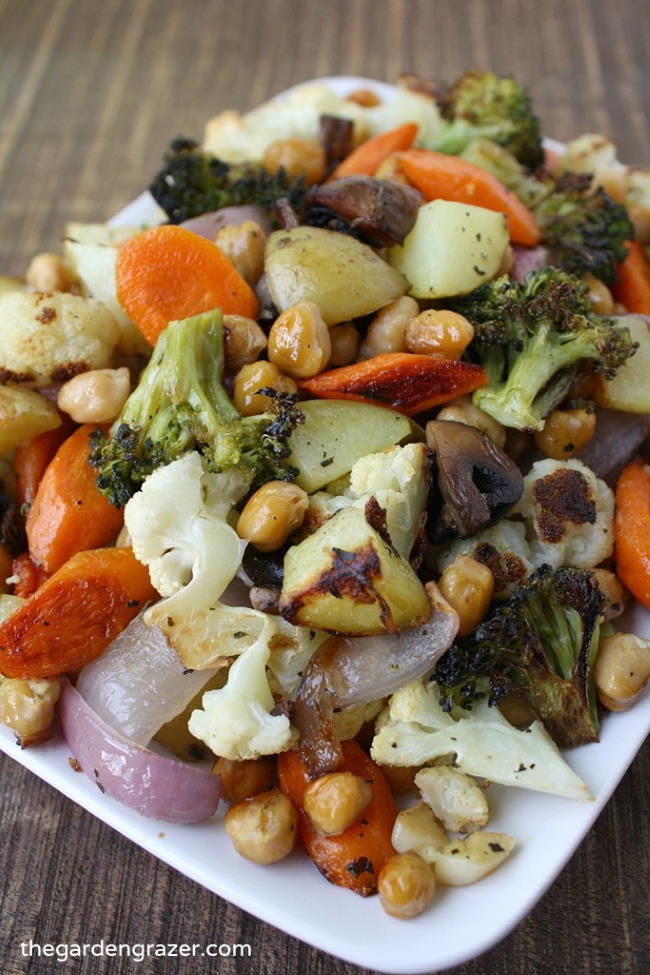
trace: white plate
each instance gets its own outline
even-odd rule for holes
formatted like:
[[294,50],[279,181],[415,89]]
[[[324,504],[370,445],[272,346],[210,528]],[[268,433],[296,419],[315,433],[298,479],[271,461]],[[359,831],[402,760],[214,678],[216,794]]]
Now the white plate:
[[[70,750],[60,739],[20,751],[8,729],[0,725],[0,749],[124,835],[197,882],[263,920],[312,945],[355,964],[384,972],[421,973],[449,968],[475,958],[507,935],[537,902],[558,875],[596,819],[650,731],[650,695],[646,695],[630,712],[604,716],[601,741],[566,753],[571,766],[586,780],[595,798],[593,802],[574,802],[518,789],[490,788],[490,797],[494,812],[489,828],[510,833],[517,839],[518,849],[499,871],[472,887],[440,889],[428,911],[406,924],[384,914],[376,898],[364,899],[327,883],[300,850],[285,861],[265,869],[238,857],[220,824],[221,811],[210,822],[197,826],[179,826],[148,820],[104,795],[83,774],[75,773],[69,765]],[[118,214],[114,222],[124,224],[151,221],[157,209],[146,193]],[[393,88],[362,78],[324,79],[343,94],[358,87],[372,87],[388,98]],[[650,638],[650,613],[637,606],[627,622],[629,630]]]

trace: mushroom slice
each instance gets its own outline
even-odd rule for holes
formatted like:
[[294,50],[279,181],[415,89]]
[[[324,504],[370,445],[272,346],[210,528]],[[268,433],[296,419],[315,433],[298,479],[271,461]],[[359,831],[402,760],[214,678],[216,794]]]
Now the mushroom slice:
[[482,431],[455,421],[431,420],[426,425],[427,444],[434,451],[437,470],[438,484],[442,505],[437,518],[431,519],[431,540],[437,544],[444,544],[456,537],[467,538],[500,519],[520,498],[523,492],[523,477],[517,465]]
[[[423,201],[420,193],[416,189],[393,181],[376,179],[364,176],[348,176],[312,188],[307,195],[305,202],[308,212],[307,222],[329,227],[333,220],[331,229],[339,230],[346,229],[356,233],[372,246],[385,246],[402,242],[414,225],[418,210]],[[341,219],[348,228],[337,225]]]

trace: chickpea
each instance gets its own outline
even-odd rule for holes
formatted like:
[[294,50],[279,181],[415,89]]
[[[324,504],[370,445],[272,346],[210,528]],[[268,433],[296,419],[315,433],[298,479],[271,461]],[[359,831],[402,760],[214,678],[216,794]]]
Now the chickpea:
[[303,174],[306,184],[311,185],[322,181],[325,174],[326,164],[325,150],[322,144],[315,139],[299,138],[289,138],[275,141],[268,146],[263,157],[263,165],[266,170],[273,171],[283,168],[289,176],[293,178]]
[[286,310],[276,319],[271,328],[268,341],[268,356],[270,361],[286,374],[294,378],[305,378],[313,376],[320,372],[326,367],[332,352],[332,347],[329,331],[316,304],[308,300],[302,300]]
[[500,449],[504,449],[507,435],[505,427],[487,413],[474,405],[470,396],[462,396],[452,401],[439,412],[436,418],[440,420],[459,422],[477,429],[488,435]]
[[297,830],[297,816],[296,811],[288,797],[276,788],[249,798],[230,807],[224,818],[225,827],[237,852],[242,856],[259,864],[266,865],[284,859],[291,851],[295,843]]
[[361,358],[366,359],[384,353],[406,351],[406,328],[408,324],[419,312],[419,307],[414,298],[403,296],[383,307],[376,315],[368,328],[366,336],[360,351]]
[[235,407],[242,415],[247,416],[257,415],[265,412],[271,408],[272,404],[270,397],[259,393],[260,389],[271,388],[279,392],[297,393],[297,386],[293,380],[288,377],[282,375],[275,365],[267,361],[257,361],[243,366],[237,374],[234,381],[233,398]]
[[419,766],[395,766],[384,765],[379,766],[387,781],[391,791],[394,796],[402,796],[414,790],[415,786],[415,776],[419,770]]
[[72,272],[61,256],[51,253],[42,253],[35,256],[30,263],[25,276],[26,282],[38,291],[49,292],[61,291],[66,292],[70,291],[74,280]]
[[565,459],[572,456],[579,451],[590,441],[594,434],[596,426],[596,416],[595,411],[585,408],[556,410],[547,416],[543,429],[534,434],[534,443],[547,457],[558,460]]
[[491,602],[494,585],[494,577],[488,567],[467,555],[458,555],[443,572],[438,583],[441,592],[458,614],[460,621],[458,633],[462,637],[471,634],[484,617]]
[[131,391],[130,374],[128,368],[122,367],[117,369],[100,369],[87,371],[72,378],[62,385],[57,396],[57,406],[77,423],[107,423],[116,419]]
[[221,757],[216,760],[211,769],[212,773],[221,777],[221,795],[228,803],[237,803],[261,793],[270,788],[274,783],[276,778],[274,762],[266,759],[256,759],[233,761]]
[[269,481],[256,491],[248,500],[238,519],[236,529],[240,537],[248,540],[255,548],[265,552],[276,551],[303,522],[309,502],[307,493],[295,484],[283,481]]
[[359,345],[359,334],[356,328],[350,324],[340,324],[332,327],[329,332],[332,350],[328,365],[332,367],[344,366],[353,363],[357,356]]
[[604,614],[604,620],[607,621],[614,619],[621,615],[625,607],[627,600],[627,593],[620,581],[614,573],[605,569],[599,568],[591,571],[599,588],[605,597],[606,603]]
[[225,345],[225,362],[227,370],[233,373],[237,372],[245,365],[255,362],[262,351],[266,348],[267,342],[266,336],[258,324],[252,319],[237,315],[224,315],[223,322]]
[[215,242],[219,248],[231,262],[244,280],[252,287],[257,283],[264,270],[265,235],[259,224],[252,220],[248,220],[239,225],[228,225],[219,230],[215,238]]
[[378,880],[378,891],[382,906],[389,915],[403,919],[415,917],[422,913],[433,897],[435,890],[435,877],[433,869],[415,852],[397,853],[390,857],[381,869]]
[[583,283],[587,285],[589,289],[588,296],[593,306],[595,312],[600,315],[612,315],[614,312],[614,300],[610,289],[601,281],[592,274],[583,274],[582,279]]
[[12,576],[12,566],[13,562],[12,555],[5,545],[0,544],[0,593],[8,593],[10,590],[10,584],[6,583],[6,579]]
[[343,832],[359,818],[368,805],[372,797],[372,789],[368,782],[351,772],[331,772],[320,777],[308,785],[304,795],[304,809],[314,828],[323,835],[338,835]]
[[617,633],[600,641],[594,672],[595,680],[599,699],[606,708],[613,711],[621,711],[629,709],[636,701],[650,678],[650,641],[632,634]]
[[345,99],[366,108],[370,108],[375,107],[381,104],[381,100],[377,94],[367,89],[356,89],[352,92]]
[[61,685],[58,678],[33,680],[5,679],[0,684],[0,721],[12,729],[22,748],[44,740],[49,736],[54,718],[55,706],[61,691]]
[[463,316],[448,310],[427,309],[415,317],[408,325],[406,331],[406,345],[409,352],[431,355],[453,360],[459,360],[474,335],[474,329],[470,322]]

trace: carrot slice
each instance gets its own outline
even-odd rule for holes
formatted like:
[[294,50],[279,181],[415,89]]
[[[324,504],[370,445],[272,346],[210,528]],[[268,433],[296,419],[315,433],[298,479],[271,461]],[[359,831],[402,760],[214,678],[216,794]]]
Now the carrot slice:
[[482,367],[466,362],[449,360],[432,356],[407,353],[384,353],[365,361],[327,371],[298,383],[299,387],[317,398],[354,400],[383,406],[411,416],[470,392],[487,384],[487,377]]
[[631,312],[646,314],[650,314],[650,263],[647,258],[643,245],[636,241],[628,241],[626,245],[628,249],[628,254],[626,258],[617,268],[618,281],[612,285],[611,289],[616,301],[620,302]]
[[278,772],[281,789],[289,796],[298,811],[298,830],[302,844],[322,874],[332,883],[352,890],[362,896],[368,896],[377,892],[377,878],[384,864],[395,853],[391,843],[392,830],[396,816],[396,809],[393,797],[384,775],[355,741],[342,742],[343,763],[339,771],[349,771],[361,777],[372,786],[372,798],[359,819],[338,835],[324,836],[316,832],[304,809],[304,793],[310,781],[307,767],[296,751],[285,751],[278,756]]
[[157,595],[151,584],[147,568],[137,561],[129,548],[111,548],[77,553],[57,572],[44,582],[32,596],[0,625],[0,672],[8,677],[25,679],[53,677],[85,665],[99,656],[147,602]]
[[14,466],[19,504],[31,504],[36,494],[37,489],[47,467],[53,458],[57,450],[74,429],[74,424],[64,413],[61,425],[56,429],[47,431],[34,438],[28,445],[16,447],[14,454]]
[[641,460],[635,460],[625,468],[619,478],[616,488],[616,511],[614,528],[616,573],[627,588],[645,606],[650,608],[650,466]]
[[96,484],[97,474],[88,461],[90,450],[89,439],[97,425],[86,424],[78,429],[61,445],[44,473],[26,519],[26,529],[30,554],[36,563],[50,573],[55,572],[76,552],[100,547],[113,540],[120,530],[123,520],[122,510],[114,507],[99,491]]
[[182,227],[175,225],[164,225],[144,231],[122,244],[118,252],[116,267],[116,287],[118,299],[124,310],[152,346],[170,321],[184,319],[220,306],[223,313],[257,318],[258,302],[254,293],[216,244]]
[[417,124],[413,122],[407,122],[387,132],[382,133],[369,139],[362,143],[347,156],[331,174],[330,179],[337,179],[344,176],[355,175],[373,176],[381,163],[394,152],[409,149],[415,140],[418,130]]
[[24,598],[28,598],[49,578],[49,574],[43,569],[38,567],[31,558],[28,552],[24,552],[16,557],[13,561],[12,566],[12,575],[18,577],[18,581],[14,585],[14,595]]
[[469,204],[504,213],[507,218],[510,236],[514,242],[532,247],[539,243],[541,235],[531,211],[493,175],[480,167],[459,157],[428,150],[412,149],[401,153],[399,157],[400,165],[409,180],[429,200],[440,199]]

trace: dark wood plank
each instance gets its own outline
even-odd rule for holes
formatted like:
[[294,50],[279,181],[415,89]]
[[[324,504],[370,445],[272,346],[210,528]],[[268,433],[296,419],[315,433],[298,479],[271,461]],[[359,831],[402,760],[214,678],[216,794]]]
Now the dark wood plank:
[[[539,0],[331,0],[326,4],[289,0],[184,0],[50,0],[0,0],[0,273],[22,273],[32,253],[58,248],[66,220],[104,220],[138,193],[155,170],[166,144],[175,133],[200,135],[205,118],[224,107],[247,108],[293,83],[323,74],[358,74],[393,80],[405,69],[448,80],[474,64],[512,73],[530,86],[547,133],[563,140],[586,130],[610,133],[625,160],[646,164],[650,155],[647,40],[650,35],[650,5],[644,0],[606,4],[596,0]],[[26,962],[19,954],[19,942],[32,937],[45,941],[205,941],[208,931],[215,940],[252,943],[252,962],[221,959],[214,969],[225,975],[242,971],[295,974],[362,971],[297,942],[225,903],[160,863],[82,811],[8,759],[1,758],[0,971],[9,975],[53,971],[53,963]],[[645,902],[648,877],[650,752],[646,746],[583,846],[537,908],[504,943],[473,963],[454,969],[453,975],[547,974],[630,975],[647,971],[650,949]],[[155,972],[209,971],[207,966],[158,962]],[[118,971],[114,963],[65,966],[72,972]],[[432,911],[432,945],[437,935]]]

